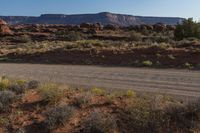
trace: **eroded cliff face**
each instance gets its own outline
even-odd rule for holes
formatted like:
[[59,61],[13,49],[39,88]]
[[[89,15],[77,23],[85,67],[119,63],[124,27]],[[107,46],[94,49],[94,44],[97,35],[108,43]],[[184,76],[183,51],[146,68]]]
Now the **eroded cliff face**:
[[98,22],[104,25],[111,24],[119,26],[142,25],[140,24],[151,24],[162,23],[170,25],[175,25],[178,23],[182,22],[183,18],[167,17],[148,17],[136,16],[120,14],[116,14],[107,12],[101,12],[103,13],[93,14],[76,14],[72,15],[56,14],[44,14],[38,17],[22,16],[0,16],[0,18],[4,19],[6,21],[10,24],[79,24],[87,22],[90,23],[94,23]]

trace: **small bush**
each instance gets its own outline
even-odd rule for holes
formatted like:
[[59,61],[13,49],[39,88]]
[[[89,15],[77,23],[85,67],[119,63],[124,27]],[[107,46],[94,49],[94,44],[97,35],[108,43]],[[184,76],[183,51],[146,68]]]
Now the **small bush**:
[[75,106],[82,107],[80,106],[85,105],[89,103],[91,99],[91,97],[92,97],[90,93],[84,93],[76,97],[74,102]]
[[39,81],[33,80],[29,82],[28,83],[28,89],[35,89],[39,87],[40,83]]
[[26,81],[24,80],[17,80],[16,83],[23,86],[24,85],[26,84]]
[[106,91],[102,89],[98,88],[93,88],[92,91],[93,94],[103,96],[101,95],[105,95]]
[[26,85],[24,84],[14,83],[10,85],[9,90],[13,91],[14,92],[18,95],[18,94],[22,94],[25,93],[26,87]]
[[173,60],[177,59],[171,54],[167,56],[169,57],[168,58],[172,60]]
[[51,109],[45,113],[46,118],[44,122],[45,127],[49,130],[52,130],[58,127],[59,126],[64,125],[65,122],[69,120],[72,116],[74,111],[74,108],[70,106],[64,105],[66,106],[62,106],[56,107]]
[[85,123],[85,127],[83,132],[86,133],[106,133],[110,132],[115,129],[116,129],[117,125],[115,119],[112,117],[111,116],[107,117],[101,113],[97,111],[93,111],[95,112],[92,112],[88,119],[87,119]]
[[14,93],[10,91],[1,91],[0,94],[0,111],[8,111],[10,109],[10,105],[14,102],[15,98],[16,98]]
[[60,101],[63,96],[63,94],[61,90],[60,90],[56,84],[46,84],[40,87],[42,88],[39,89],[39,93],[43,99],[43,100],[52,104],[55,104]]
[[105,43],[106,45],[105,41],[104,44],[102,41],[96,40],[80,40],[82,41],[77,41],[77,43],[78,45],[83,47],[84,48],[89,48],[98,47],[102,47],[106,46]]
[[130,90],[129,89],[126,93],[126,97],[130,98],[135,97],[136,97],[136,93],[134,91]]
[[20,128],[16,130],[15,133],[26,133],[26,129],[24,128]]
[[120,116],[122,123],[120,123],[120,125],[126,123],[126,125],[130,132],[144,132],[148,131],[149,133],[153,133],[157,131],[160,128],[166,125],[163,123],[167,122],[167,119],[166,119],[163,111],[161,110],[154,110],[150,107],[150,103],[147,100],[143,99],[134,99],[134,101],[130,103],[129,104],[123,111]]
[[130,39],[133,41],[141,41],[142,40],[142,36],[141,33],[133,31],[130,33]]
[[187,107],[185,106],[172,105],[168,107],[167,107],[165,111],[168,117],[169,117],[169,122],[171,126],[172,123],[177,126],[175,127],[181,129],[186,128],[192,128],[192,122],[193,120],[191,119],[192,114],[189,114],[191,113],[187,111]]
[[113,103],[113,100],[116,96],[113,94],[108,94],[110,95],[106,95],[105,103],[109,105]]
[[126,109],[126,111],[129,113],[126,115],[130,115],[129,117],[130,119],[130,123],[131,121],[133,125],[137,125],[137,127],[142,126],[143,126],[148,123],[150,113],[150,109],[147,102],[143,100],[139,99],[140,100],[134,100],[134,103],[131,103]]
[[187,62],[188,63],[186,63],[182,66],[185,68],[192,69],[193,67],[193,65]]
[[166,109],[166,113],[169,117],[170,118],[170,122],[176,125],[177,128],[184,129],[189,132],[192,129],[194,129],[198,127],[199,126],[200,118],[200,99],[197,99],[197,100],[189,102],[189,103],[181,105],[174,105],[170,106]]
[[56,33],[57,37],[62,39],[66,41],[73,41],[82,40],[84,38],[83,34],[82,34],[78,32],[70,31],[71,32],[67,31],[60,31]]
[[15,37],[13,41],[16,42],[23,43],[27,43],[32,41],[31,37],[27,35],[23,35],[21,36]]
[[0,126],[4,125],[3,126],[10,124],[9,123],[9,119],[5,117],[0,117]]
[[145,66],[149,67],[153,65],[153,62],[148,60],[145,61],[144,62],[143,60],[142,65]]
[[0,91],[1,91],[9,89],[10,84],[11,84],[10,80],[6,78],[2,78],[0,81]]

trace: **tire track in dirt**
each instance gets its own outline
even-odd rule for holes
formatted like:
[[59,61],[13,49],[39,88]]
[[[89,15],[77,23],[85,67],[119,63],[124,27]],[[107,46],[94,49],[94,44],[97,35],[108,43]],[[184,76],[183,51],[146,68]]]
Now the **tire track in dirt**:
[[28,79],[29,80],[34,79],[46,82],[55,82],[67,84],[72,85],[92,87],[99,87],[115,89],[132,89],[141,92],[146,92],[161,93],[180,96],[187,97],[196,97],[194,98],[200,97],[200,71],[181,70],[171,69],[154,69],[140,68],[116,67],[94,66],[70,65],[54,65],[32,64],[14,64],[0,63],[0,76],[5,75],[16,78]]

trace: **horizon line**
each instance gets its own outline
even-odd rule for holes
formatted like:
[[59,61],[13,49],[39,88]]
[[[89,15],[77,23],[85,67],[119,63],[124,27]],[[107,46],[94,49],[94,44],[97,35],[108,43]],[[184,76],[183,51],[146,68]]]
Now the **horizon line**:
[[[0,13],[0,16],[4,16],[4,17],[8,16],[15,17],[41,17],[43,15],[67,15],[65,16],[70,15],[87,15],[98,14],[107,13],[119,15],[124,15],[136,17],[152,17],[165,18],[169,17],[170,18],[177,18],[186,19],[188,18],[178,16],[160,16],[154,15],[156,16],[152,15],[136,15],[125,13],[120,13],[114,12],[102,11],[104,12],[89,13],[71,13],[69,14],[65,13],[67,14],[63,13],[42,13],[39,15],[1,15]],[[189,17],[189,18],[193,18],[194,20],[194,17]]]

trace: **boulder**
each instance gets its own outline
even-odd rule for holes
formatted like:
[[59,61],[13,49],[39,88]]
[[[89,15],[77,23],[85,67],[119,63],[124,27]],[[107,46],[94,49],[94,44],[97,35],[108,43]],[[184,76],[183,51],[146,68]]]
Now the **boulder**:
[[0,19],[0,25],[7,25],[7,24],[4,20]]
[[0,35],[11,35],[12,33],[12,32],[5,21],[1,19],[0,20]]
[[91,25],[90,23],[82,23],[81,25],[80,23],[80,28],[83,28],[90,29]]
[[158,24],[153,25],[154,30],[158,32],[162,32],[166,30],[166,25],[161,23],[156,23]]

